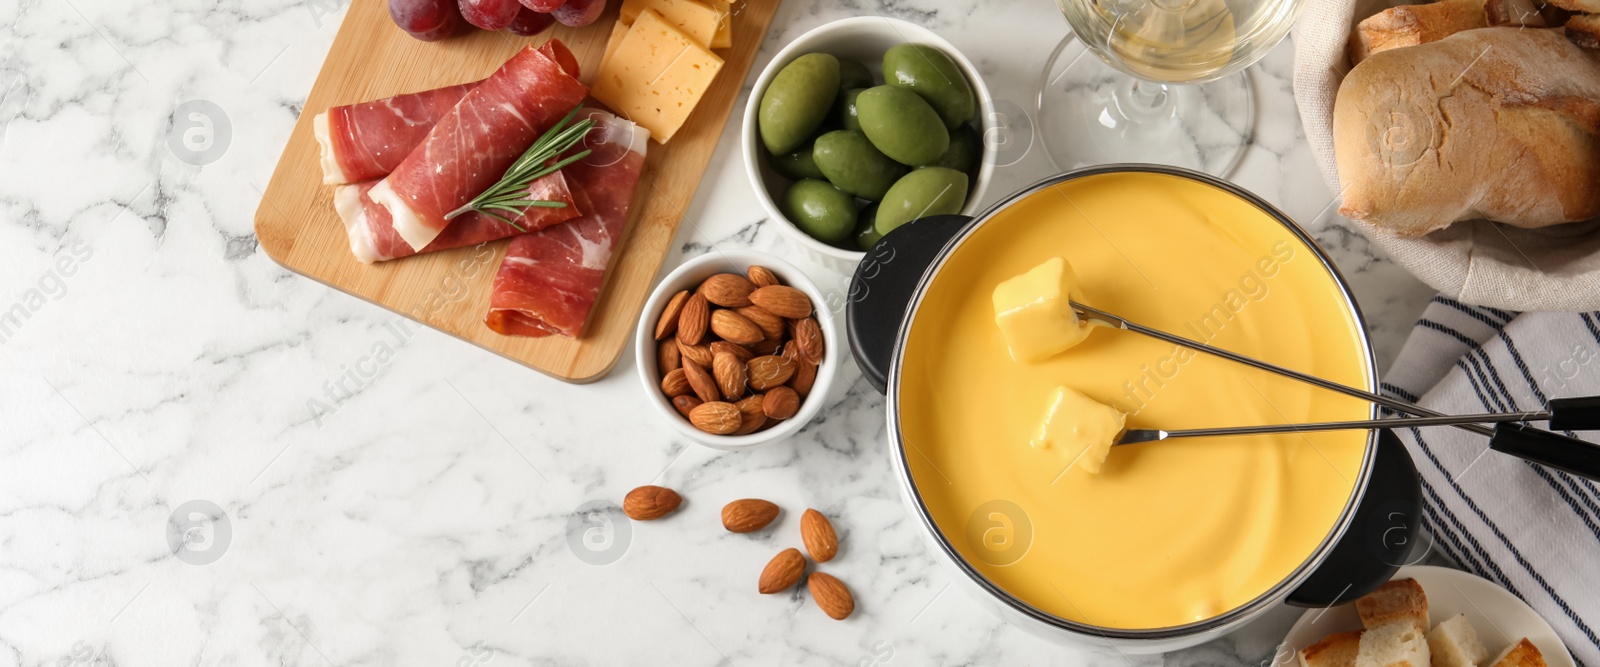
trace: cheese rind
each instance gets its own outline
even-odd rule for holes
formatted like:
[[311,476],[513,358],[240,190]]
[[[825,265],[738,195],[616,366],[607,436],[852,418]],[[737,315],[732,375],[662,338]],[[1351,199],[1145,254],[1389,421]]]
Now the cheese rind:
[[645,9],[638,16],[610,58],[598,72],[591,93],[593,97],[629,119],[648,129],[657,142],[666,143],[679,130],[723,66],[723,60],[666,21],[654,9]]
[[1087,337],[1089,329],[1072,308],[1068,300],[1086,301],[1071,266],[1062,257],[1055,257],[998,285],[992,295],[996,323],[1005,339],[1013,360],[1027,362],[1042,360],[1074,346]]
[[711,5],[695,0],[624,0],[619,11],[619,22],[632,24],[645,10],[654,10],[668,23],[676,27],[703,47],[712,48],[718,28],[726,13]]
[[1059,386],[1048,397],[1045,415],[1029,444],[1035,449],[1056,451],[1069,467],[1077,467],[1093,475],[1100,472],[1116,437],[1123,429],[1127,415],[1113,407],[1099,402],[1069,387]]

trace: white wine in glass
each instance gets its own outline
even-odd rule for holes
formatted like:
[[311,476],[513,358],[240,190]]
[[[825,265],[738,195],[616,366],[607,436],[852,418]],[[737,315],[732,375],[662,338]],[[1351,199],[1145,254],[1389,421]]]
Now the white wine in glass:
[[1039,122],[1047,150],[1058,168],[1069,169],[1088,165],[1121,162],[1146,162],[1190,168],[1222,176],[1233,169],[1254,128],[1253,103],[1248,77],[1242,72],[1280,42],[1291,29],[1303,0],[1056,0],[1077,39],[1069,35],[1050,56],[1040,82]]

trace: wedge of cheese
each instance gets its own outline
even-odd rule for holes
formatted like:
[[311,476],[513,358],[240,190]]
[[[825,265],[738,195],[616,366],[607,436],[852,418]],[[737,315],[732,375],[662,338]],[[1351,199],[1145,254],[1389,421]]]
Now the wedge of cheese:
[[695,40],[699,45],[709,48],[713,47],[719,24],[724,22],[727,12],[699,0],[624,0],[621,6],[618,22],[632,24],[645,10],[652,10],[658,13],[664,20]]
[[708,0],[709,4],[719,12],[719,21],[716,32],[710,44],[710,48],[732,48],[732,28],[733,14],[731,0]]
[[599,70],[603,71],[630,28],[631,24],[619,20],[614,22],[611,34],[608,39],[606,47],[599,65]]
[[611,56],[598,71],[591,93],[593,97],[619,113],[649,130],[656,141],[666,143],[683,125],[723,65],[723,60],[663,18],[661,14],[652,9],[644,9],[637,17]]

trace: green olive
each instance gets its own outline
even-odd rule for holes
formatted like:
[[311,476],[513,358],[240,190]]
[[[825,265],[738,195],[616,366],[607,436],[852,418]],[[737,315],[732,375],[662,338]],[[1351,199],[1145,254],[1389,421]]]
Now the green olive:
[[928,101],[938,113],[947,128],[952,130],[972,120],[976,111],[976,98],[971,85],[955,62],[944,52],[934,47],[917,44],[900,44],[886,51],[882,64],[886,83],[911,89]]
[[770,154],[781,155],[793,151],[811,137],[833,109],[834,102],[839,92],[839,62],[834,56],[823,53],[809,53],[801,56],[788,64],[771,80],[762,96],[758,112],[758,127],[763,143]]
[[982,142],[976,129],[969,125],[962,125],[951,132],[949,148],[931,165],[949,168],[969,174],[974,173],[979,164],[982,153]]
[[872,87],[875,83],[874,77],[867,67],[858,61],[839,57],[840,77],[840,91],[859,88],[863,89]]
[[958,213],[965,204],[968,182],[966,173],[943,167],[926,167],[912,171],[897,181],[889,190],[881,202],[875,217],[875,228],[881,234],[887,234],[897,227],[913,220],[934,215]]
[[807,178],[822,179],[826,178],[822,171],[818,168],[813,158],[814,142],[808,141],[794,151],[780,155],[769,155],[769,161],[776,172],[791,180],[798,180]]
[[835,115],[840,125],[843,129],[859,131],[861,129],[856,104],[857,97],[866,89],[860,88],[844,90],[839,96]]
[[854,239],[857,249],[868,252],[884,236],[876,231],[875,221],[878,204],[874,202],[860,211],[854,235]]
[[885,85],[868,89],[855,98],[858,118],[862,131],[873,144],[887,156],[906,165],[921,166],[934,162],[948,149],[949,133],[939,116],[924,99],[907,88]]
[[892,185],[906,172],[907,168],[880,152],[862,133],[851,130],[837,130],[818,137],[815,142],[814,155],[815,165],[835,187],[849,194],[873,201],[880,200]]
[[803,231],[814,238],[825,243],[836,244],[849,237],[856,223],[856,203],[854,197],[836,188],[826,181],[814,179],[803,179],[793,184],[783,197],[782,210],[787,218]]

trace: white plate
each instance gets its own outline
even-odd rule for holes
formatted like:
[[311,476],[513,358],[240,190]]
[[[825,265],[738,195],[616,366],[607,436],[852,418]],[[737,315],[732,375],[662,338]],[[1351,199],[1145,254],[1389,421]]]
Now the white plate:
[[[1490,659],[1523,637],[1528,637],[1540,651],[1549,667],[1575,667],[1574,661],[1553,629],[1525,603],[1500,586],[1470,573],[1450,568],[1431,566],[1407,566],[1401,568],[1393,579],[1415,579],[1423,588],[1428,600],[1430,622],[1435,624],[1459,614],[1465,614],[1488,651]],[[1308,610],[1292,627],[1277,651],[1275,667],[1293,667],[1298,665],[1298,651],[1332,633],[1362,629],[1353,603],[1331,608]]]

